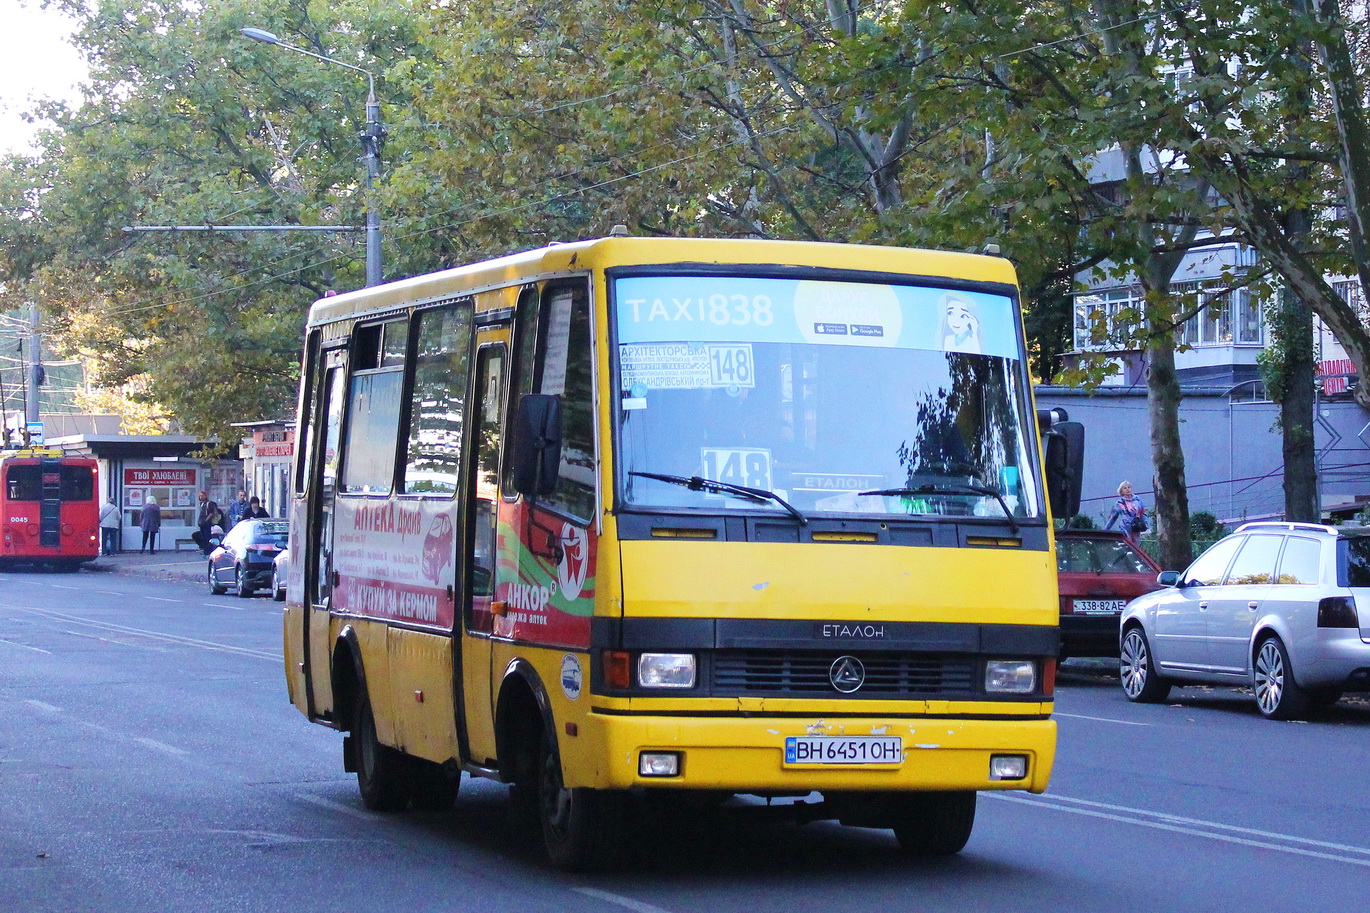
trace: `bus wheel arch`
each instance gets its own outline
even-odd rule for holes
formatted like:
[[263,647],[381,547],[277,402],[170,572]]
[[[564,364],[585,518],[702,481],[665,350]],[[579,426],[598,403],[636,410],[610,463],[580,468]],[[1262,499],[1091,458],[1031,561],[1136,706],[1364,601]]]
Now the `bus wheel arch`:
[[333,701],[332,719],[340,731],[350,731],[355,714],[357,697],[366,691],[366,680],[360,646],[354,629],[349,624],[341,631],[332,651],[330,676]]
[[501,681],[495,716],[496,749],[501,781],[508,783],[534,783],[536,778],[536,756],[545,731],[551,731],[555,723],[550,699],[540,677],[530,663],[522,659],[515,659],[507,667]]

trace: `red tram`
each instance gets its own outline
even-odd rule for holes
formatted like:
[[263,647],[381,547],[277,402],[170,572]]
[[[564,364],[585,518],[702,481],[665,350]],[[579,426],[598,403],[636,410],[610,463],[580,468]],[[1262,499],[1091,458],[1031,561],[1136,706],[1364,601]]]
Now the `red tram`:
[[75,569],[82,563],[95,559],[99,552],[99,506],[96,481],[97,465],[95,459],[63,456],[61,451],[37,448],[0,452],[0,568],[20,564],[38,564]]

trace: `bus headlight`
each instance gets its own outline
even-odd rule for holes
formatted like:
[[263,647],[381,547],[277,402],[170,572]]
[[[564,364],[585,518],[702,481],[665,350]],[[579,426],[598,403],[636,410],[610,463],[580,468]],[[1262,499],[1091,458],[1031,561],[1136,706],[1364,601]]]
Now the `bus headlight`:
[[986,663],[985,678],[985,689],[987,693],[1028,694],[1034,691],[1036,684],[1036,664],[1029,660],[991,660]]
[[692,654],[642,653],[638,661],[638,685],[643,688],[693,688],[696,681],[696,657]]

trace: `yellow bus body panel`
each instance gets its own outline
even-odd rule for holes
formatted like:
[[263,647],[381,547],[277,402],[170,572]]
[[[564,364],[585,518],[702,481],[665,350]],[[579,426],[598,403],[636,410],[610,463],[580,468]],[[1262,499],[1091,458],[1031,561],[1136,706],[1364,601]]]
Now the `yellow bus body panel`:
[[[852,790],[857,791],[1026,789],[1038,793],[1046,790],[1055,757],[1056,723],[1048,719],[1013,721],[944,718],[846,717],[837,714],[804,718],[736,718],[622,717],[594,714],[581,729],[581,738],[596,747],[584,755],[584,766],[563,764],[570,785],[612,789],[636,787],[721,790],[739,792]],[[785,737],[810,735],[869,735],[900,736],[904,751],[903,764],[858,766],[810,765],[787,767],[784,763]],[[641,751],[681,752],[680,776],[670,778],[640,777],[637,762]],[[1007,781],[989,779],[991,754],[1019,754],[1028,757],[1028,779]],[[561,738],[563,755],[576,739]]]
[[937,548],[835,543],[821,544],[655,541],[621,542],[624,614],[635,617],[696,617],[891,622],[902,621],[1056,625],[1059,619],[1055,562],[1050,551],[1000,548]]

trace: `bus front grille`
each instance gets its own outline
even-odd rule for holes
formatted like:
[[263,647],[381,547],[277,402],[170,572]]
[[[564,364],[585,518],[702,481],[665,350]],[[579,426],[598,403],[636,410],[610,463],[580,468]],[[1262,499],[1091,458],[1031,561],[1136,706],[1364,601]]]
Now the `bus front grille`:
[[975,692],[977,662],[973,657],[963,655],[901,652],[850,654],[859,659],[864,674],[860,686],[853,691],[842,692],[833,684],[833,665],[844,654],[824,651],[719,650],[713,656],[712,684],[715,694],[729,693],[777,696],[800,694],[826,694],[857,698],[875,698],[946,695],[967,695]]

